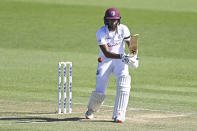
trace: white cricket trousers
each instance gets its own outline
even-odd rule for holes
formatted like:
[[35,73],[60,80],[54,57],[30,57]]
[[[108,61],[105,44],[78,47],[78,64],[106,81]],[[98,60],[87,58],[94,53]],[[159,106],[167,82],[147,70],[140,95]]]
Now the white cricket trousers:
[[111,73],[113,73],[116,79],[117,80],[120,76],[125,75],[129,75],[128,65],[127,65],[120,60],[122,59],[116,59],[104,58],[102,62],[98,63],[97,71],[96,82],[96,92],[104,95],[108,84],[109,78]]

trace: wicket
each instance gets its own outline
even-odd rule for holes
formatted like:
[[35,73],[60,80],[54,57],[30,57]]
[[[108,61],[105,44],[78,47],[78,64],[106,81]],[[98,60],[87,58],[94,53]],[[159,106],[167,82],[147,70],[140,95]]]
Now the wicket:
[[67,65],[69,65],[69,84],[68,82],[69,88],[69,102],[68,100],[69,106],[69,113],[72,113],[72,62],[59,62],[58,71],[58,114],[61,114],[61,80],[62,80],[61,76],[62,64],[63,66],[63,72],[64,70],[63,75],[63,114],[66,114],[67,110]]

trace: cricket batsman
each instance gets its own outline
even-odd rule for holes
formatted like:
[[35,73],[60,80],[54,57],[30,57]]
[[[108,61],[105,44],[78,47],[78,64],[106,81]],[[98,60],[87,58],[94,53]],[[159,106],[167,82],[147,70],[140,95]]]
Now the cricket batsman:
[[116,96],[113,114],[112,118],[114,122],[120,123],[125,121],[126,109],[128,104],[131,85],[131,78],[129,74],[129,67],[133,68],[137,68],[138,66],[138,62],[137,53],[133,56],[125,54],[125,42],[128,46],[128,47],[132,44],[131,41],[131,35],[129,30],[127,26],[120,23],[121,16],[118,10],[114,8],[111,8],[106,10],[104,18],[104,23],[105,25],[97,31],[96,36],[98,44],[100,48],[99,58],[98,61],[99,61],[97,69],[96,80],[96,88],[91,94],[88,105],[88,109],[86,113],[85,114],[86,119],[90,119],[94,118],[94,113],[99,111],[100,106],[103,104],[106,96],[105,94],[110,75],[112,73],[113,73],[117,81]]

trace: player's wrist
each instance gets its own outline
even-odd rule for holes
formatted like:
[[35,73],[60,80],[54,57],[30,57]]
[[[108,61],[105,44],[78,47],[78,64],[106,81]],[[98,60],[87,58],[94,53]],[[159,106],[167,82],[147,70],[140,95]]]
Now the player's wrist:
[[120,59],[121,59],[126,55],[122,54],[118,54],[120,55]]
[[123,54],[119,54],[120,58],[121,60],[123,55]]

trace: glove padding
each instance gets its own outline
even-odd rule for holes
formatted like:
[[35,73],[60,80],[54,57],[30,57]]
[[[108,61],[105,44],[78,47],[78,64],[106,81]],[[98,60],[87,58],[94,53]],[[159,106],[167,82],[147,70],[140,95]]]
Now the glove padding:
[[122,55],[121,59],[122,61],[123,62],[128,65],[129,65],[129,67],[133,68],[137,68],[138,66],[138,60],[137,55],[133,56],[127,55]]
[[123,63],[124,62],[126,64],[128,64],[135,63],[134,59],[130,56],[128,55],[122,55],[121,59]]

